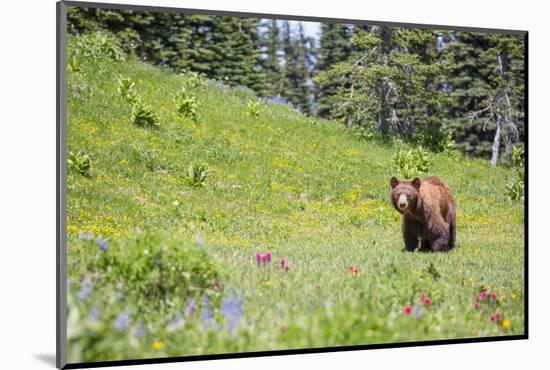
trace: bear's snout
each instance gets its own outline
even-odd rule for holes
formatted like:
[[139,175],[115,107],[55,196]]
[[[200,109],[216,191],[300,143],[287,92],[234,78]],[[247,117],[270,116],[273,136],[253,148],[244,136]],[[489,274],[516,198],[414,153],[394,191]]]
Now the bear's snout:
[[407,208],[408,203],[407,198],[405,194],[401,194],[399,197],[398,201],[398,205],[399,209],[404,210]]

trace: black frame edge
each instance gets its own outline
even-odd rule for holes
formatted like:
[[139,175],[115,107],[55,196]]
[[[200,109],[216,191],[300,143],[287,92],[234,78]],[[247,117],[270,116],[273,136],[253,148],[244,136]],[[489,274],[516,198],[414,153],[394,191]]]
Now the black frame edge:
[[333,23],[365,24],[382,26],[444,30],[457,30],[471,32],[514,34],[524,35],[528,30],[497,29],[493,28],[473,27],[465,27],[449,25],[440,25],[416,23],[375,21],[374,20],[358,19],[335,18],[316,16],[305,16],[285,14],[272,14],[210,9],[179,8],[163,6],[120,4],[94,2],[87,2],[67,0],[62,0],[67,6],[108,9],[146,11],[157,12],[188,13],[221,16],[231,16],[261,18],[274,19],[283,19],[301,21]]
[[66,96],[66,87],[67,75],[66,71],[67,17],[67,5],[61,1],[56,3],[56,230],[56,350],[56,367],[60,369],[65,367],[67,363],[66,349],[67,345],[67,301],[66,256],[66,202],[65,186],[66,182],[66,139],[65,124],[67,119]]
[[[528,236],[529,232],[528,215],[529,154],[528,105],[528,40],[529,30],[516,30],[395,22],[391,22],[278,14],[269,14],[219,10],[179,8],[159,6],[102,3],[61,0],[56,3],[57,26],[56,101],[57,140],[56,145],[57,210],[56,261],[56,324],[56,367],[60,369],[71,369],[153,364],[244,358],[351,351],[429,346],[438,345],[480,343],[529,339],[528,280]],[[382,26],[447,30],[457,30],[469,32],[497,33],[522,35],[525,41],[524,60],[525,92],[524,90],[525,108],[524,127],[525,135],[525,158],[524,245],[524,334],[520,335],[448,339],[346,346],[229,353],[142,359],[115,360],[80,363],[67,363],[66,353],[67,341],[67,327],[66,323],[67,303],[66,257],[66,196],[65,192],[66,176],[66,126],[67,118],[66,95],[66,60],[67,10],[69,6],[79,7],[159,12],[186,13],[227,16],[253,17],[260,18],[333,23],[367,24]]]

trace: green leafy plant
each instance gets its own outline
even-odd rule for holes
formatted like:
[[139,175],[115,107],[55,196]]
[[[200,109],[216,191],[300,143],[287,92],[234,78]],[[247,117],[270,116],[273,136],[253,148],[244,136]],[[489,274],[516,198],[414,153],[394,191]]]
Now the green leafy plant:
[[186,87],[190,89],[201,88],[207,86],[207,81],[203,74],[196,72],[187,72],[184,74],[185,78],[184,83]]
[[402,177],[409,179],[428,172],[430,164],[430,155],[425,149],[420,146],[415,148],[406,150],[404,149],[399,149],[399,151],[392,156],[392,162],[394,170]]
[[186,88],[182,88],[174,97],[174,102],[176,105],[178,114],[185,118],[190,118],[193,122],[197,122],[198,117],[197,113],[197,109],[199,105],[198,100],[195,95],[187,93]]
[[95,63],[109,61],[125,61],[125,54],[119,43],[118,39],[114,35],[103,32],[93,32],[69,38],[68,43],[68,70],[71,72],[81,72],[84,65],[92,65]]
[[159,117],[157,113],[153,111],[152,107],[144,103],[140,98],[136,98],[132,105],[132,121],[135,125],[148,128],[156,128],[160,127],[160,121]]
[[120,74],[117,78],[117,85],[118,83],[117,89],[121,97],[122,97],[126,100],[131,103],[135,102],[137,98],[137,94],[135,90],[135,83],[129,77],[125,77]]
[[414,134],[411,141],[421,146],[426,147],[435,152],[447,152],[451,150],[455,144],[453,137],[453,131],[449,127],[428,125],[419,125]]
[[92,165],[91,159],[89,155],[81,151],[76,152],[78,153],[69,152],[67,162],[70,169],[84,176],[88,177],[90,176],[90,172]]
[[188,184],[194,187],[203,187],[207,177],[211,174],[207,166],[203,165],[199,165],[193,164],[188,169],[187,173],[186,180]]
[[255,119],[256,119],[259,117],[260,113],[260,111],[259,107],[260,103],[259,101],[249,101],[247,107],[247,114],[251,117]]
[[513,146],[512,160],[515,170],[515,175],[512,180],[505,184],[505,190],[507,197],[511,200],[515,201],[520,200],[524,200],[525,181],[524,180],[525,175],[524,168],[524,151],[523,147],[517,146]]

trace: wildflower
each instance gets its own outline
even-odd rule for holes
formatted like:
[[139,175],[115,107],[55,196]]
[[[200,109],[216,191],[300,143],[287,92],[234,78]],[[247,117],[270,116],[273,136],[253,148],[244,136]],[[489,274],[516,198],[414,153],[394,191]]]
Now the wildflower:
[[100,236],[99,235],[97,242],[98,240],[98,245],[100,249],[102,252],[106,252],[108,248],[108,246],[107,241]]
[[205,324],[211,326],[216,332],[219,328],[214,316],[214,312],[210,299],[207,297],[203,297],[201,303],[202,315],[202,319]]
[[427,297],[423,299],[423,301],[424,305],[428,306],[429,305],[432,303],[431,299]]
[[114,325],[117,330],[126,330],[129,328],[130,324],[130,316],[128,312],[124,310],[124,312],[118,315],[115,321]]
[[414,310],[413,315],[415,319],[419,319],[422,315],[422,306],[419,304],[415,304],[414,306]]
[[281,258],[279,262],[279,263],[282,269],[283,267],[284,269],[285,263],[285,259],[283,258]]
[[262,260],[262,255],[258,252],[256,252],[256,261],[258,266],[259,266]]
[[153,349],[158,350],[162,350],[160,349],[164,348],[164,344],[163,342],[159,340],[155,340],[152,345]]
[[265,286],[271,286],[272,283],[271,280],[268,280],[264,281]]
[[191,315],[195,313],[197,309],[196,306],[195,301],[193,298],[189,298],[188,300],[188,304],[185,311],[186,315]]
[[419,294],[420,298],[422,301],[426,298],[428,297],[427,293],[423,292],[420,292]]
[[93,234],[89,232],[80,232],[79,234],[79,238],[80,240],[84,240],[88,241],[93,239]]
[[288,264],[286,262],[284,268],[285,272],[288,272],[290,268]]
[[135,336],[141,338],[142,338],[146,336],[146,332],[145,328],[141,322],[135,330]]
[[205,243],[205,238],[201,235],[200,234],[195,237],[195,243],[200,246],[203,246]]
[[265,255],[265,260],[266,258],[267,263],[270,263],[272,259],[272,253],[269,251],[267,251]]
[[479,310],[480,308],[480,304],[476,302],[473,306],[475,310]]
[[172,204],[174,207],[178,207],[179,206],[179,202],[177,199],[173,201]]
[[515,293],[512,293],[511,297],[514,301],[517,297]]
[[88,318],[90,322],[99,322],[101,318],[101,314],[100,310],[97,307],[93,307],[95,308],[92,308],[89,314]]
[[351,267],[350,265],[350,269],[352,273],[353,274],[358,274],[359,272],[358,268],[352,265]]
[[221,308],[221,312],[224,316],[228,327],[228,331],[233,335],[241,321],[242,316],[244,312],[242,292],[238,291],[239,292],[230,292],[224,299]]
[[85,300],[92,291],[93,286],[92,279],[90,276],[86,276],[80,284],[80,290],[78,293],[78,299],[82,301],[83,300]]
[[481,300],[484,300],[487,296],[487,291],[482,291],[479,296],[480,301]]
[[184,326],[185,322],[183,318],[180,313],[177,313],[174,319],[170,321],[167,325],[167,331],[171,332],[181,328]]
[[495,300],[497,296],[496,292],[492,292],[490,295],[490,300],[493,301]]
[[409,315],[412,313],[412,307],[410,305],[406,305],[403,310],[404,314]]
[[490,319],[492,321],[498,321],[500,318],[501,314],[498,312],[497,312],[491,316]]
[[506,319],[502,321],[502,325],[503,329],[507,330],[508,329],[509,329],[511,323],[509,319]]

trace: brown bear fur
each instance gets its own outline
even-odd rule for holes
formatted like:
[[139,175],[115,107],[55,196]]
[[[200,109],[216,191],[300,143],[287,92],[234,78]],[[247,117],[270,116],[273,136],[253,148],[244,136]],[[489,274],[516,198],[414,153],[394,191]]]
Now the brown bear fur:
[[456,238],[456,206],[450,189],[441,177],[433,176],[422,180],[417,177],[410,181],[400,181],[395,177],[391,177],[391,200],[394,207],[402,216],[402,230],[406,250],[413,251],[418,247],[419,240],[422,250],[431,250],[435,252],[444,252],[454,247]]

